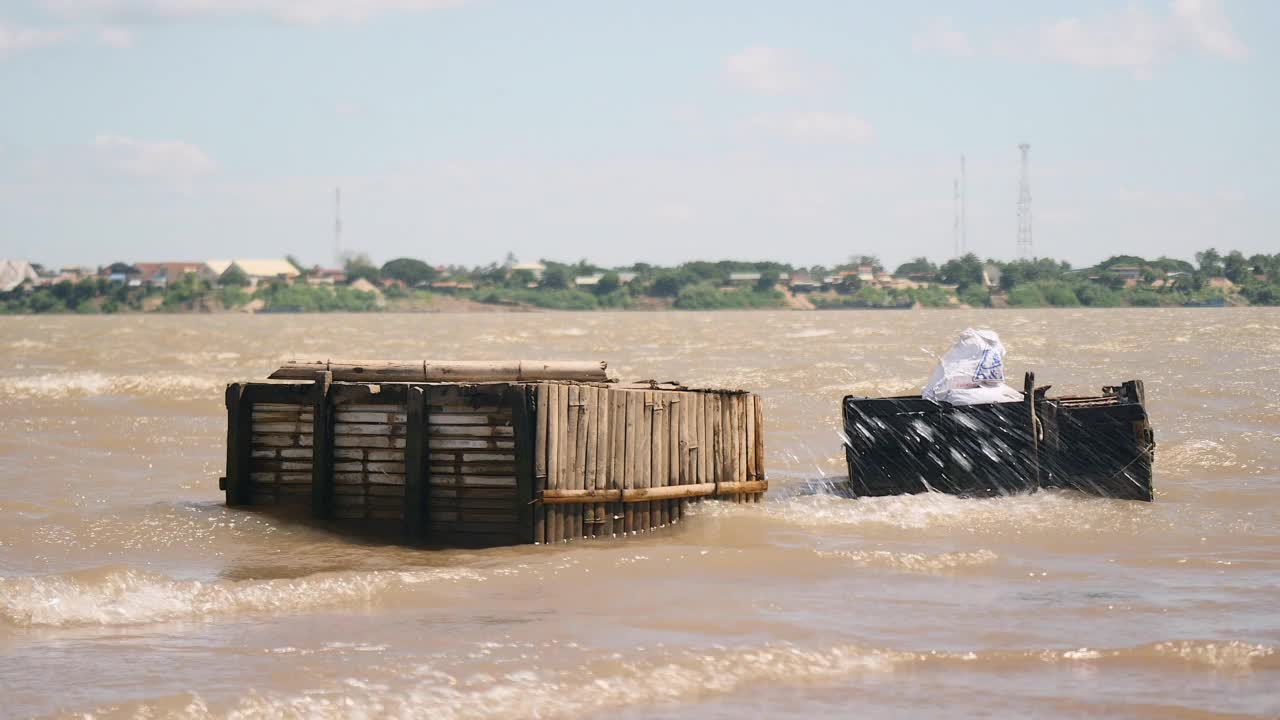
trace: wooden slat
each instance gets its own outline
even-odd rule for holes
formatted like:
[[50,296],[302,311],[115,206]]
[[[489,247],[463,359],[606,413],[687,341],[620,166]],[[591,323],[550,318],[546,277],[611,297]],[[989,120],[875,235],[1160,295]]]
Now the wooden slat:
[[335,434],[334,441],[334,447],[380,449],[403,448],[407,445],[404,437],[367,436],[359,435],[345,435],[341,436]]

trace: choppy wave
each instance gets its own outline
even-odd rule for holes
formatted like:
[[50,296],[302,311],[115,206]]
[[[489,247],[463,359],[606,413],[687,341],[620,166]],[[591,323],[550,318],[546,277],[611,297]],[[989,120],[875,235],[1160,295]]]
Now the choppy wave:
[[[988,672],[998,674],[1036,664],[1065,667],[1117,667],[1159,672],[1175,669],[1243,673],[1280,670],[1274,648],[1238,642],[1173,641],[1120,649],[1072,649],[959,652],[917,652],[848,645],[811,649],[788,644],[678,651],[630,660],[618,653],[555,671],[537,666],[496,674],[473,674],[431,664],[394,668],[398,677],[389,683],[350,678],[340,684],[299,694],[251,693],[227,709],[216,709],[199,697],[182,702],[181,713],[189,717],[391,717],[453,719],[578,717],[619,707],[693,701],[721,696],[758,683],[809,685],[853,675],[935,667],[950,672]],[[117,709],[121,716],[147,714],[160,708],[147,706]]]
[[[773,519],[808,527],[859,526],[882,526],[910,530],[941,529],[986,534],[1037,530],[1052,531],[1065,529],[1084,530],[1132,531],[1151,521],[1151,509],[1142,504],[1088,497],[1071,492],[1042,491],[1034,493],[995,498],[964,498],[941,493],[853,498],[823,493],[771,499],[758,509]],[[742,506],[720,503],[703,503],[694,512],[730,515],[743,512]]]
[[185,399],[200,397],[220,397],[224,381],[214,378],[183,374],[161,373],[142,375],[111,375],[91,371],[0,378],[0,397],[14,399],[58,399],[70,397],[125,395],[163,396]]
[[326,573],[299,578],[237,581],[215,581],[181,580],[128,568],[109,568],[48,576],[0,578],[0,620],[22,627],[40,626],[57,627],[93,625],[109,626],[139,624],[184,619],[201,619],[238,613],[307,611],[321,608],[363,606],[397,591],[409,591],[412,587],[428,583],[475,582],[486,580],[486,576],[474,570],[458,568],[437,568],[417,570]]
[[986,549],[935,554],[896,552],[882,550],[862,551],[845,550],[815,551],[819,557],[837,559],[868,567],[881,567],[908,572],[929,573],[986,565],[998,560],[998,554]]

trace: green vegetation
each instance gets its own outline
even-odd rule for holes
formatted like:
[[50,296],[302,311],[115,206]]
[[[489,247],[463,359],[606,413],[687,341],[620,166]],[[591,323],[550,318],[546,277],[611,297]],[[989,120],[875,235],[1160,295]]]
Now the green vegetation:
[[[508,270],[512,264],[438,268],[415,258],[397,258],[377,267],[363,254],[345,262],[346,284],[314,284],[276,280],[255,283],[234,265],[214,282],[192,274],[155,285],[109,281],[107,272],[80,281],[21,287],[0,295],[0,313],[82,313],[217,311],[248,307],[265,312],[374,312],[384,304],[378,293],[354,291],[348,284],[360,279],[383,285],[381,293],[398,310],[422,310],[432,305],[433,291],[462,300],[557,310],[668,308],[683,310],[714,310],[788,307],[790,291],[821,309],[933,307],[1178,307],[1190,305],[1280,305],[1280,254],[1245,256],[1237,250],[1223,254],[1212,248],[1196,254],[1195,263],[1166,257],[1149,260],[1133,255],[1115,255],[1090,268],[1074,269],[1067,263],[1048,259],[985,262],[972,253],[937,265],[922,257],[899,265],[892,279],[885,276],[877,258],[859,255],[835,267],[797,267],[775,262],[695,261],[665,268],[644,263],[605,269],[583,260],[572,264],[543,261],[541,275],[529,269]],[[116,274],[126,273],[131,266],[119,262],[109,267]],[[321,275],[317,283],[331,283],[333,275]]]
[[781,292],[773,289],[761,290],[754,287],[724,290],[709,282],[702,282],[683,287],[675,298],[674,307],[683,310],[709,310],[775,308],[785,306],[785,300]]

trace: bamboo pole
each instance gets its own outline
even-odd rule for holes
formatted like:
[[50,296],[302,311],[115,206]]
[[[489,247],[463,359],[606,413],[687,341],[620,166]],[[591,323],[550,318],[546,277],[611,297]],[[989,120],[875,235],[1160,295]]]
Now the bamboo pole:
[[[684,406],[681,410],[680,429],[680,440],[685,453],[681,455],[682,463],[680,473],[680,484],[687,487],[694,483],[694,461],[696,457],[695,453],[699,449],[693,446],[698,445],[698,430],[694,426],[694,411],[698,406],[694,395],[685,396]],[[680,500],[680,515],[682,519],[689,510],[689,500]]]
[[[745,400],[745,409],[744,416],[746,451],[746,462],[747,480],[757,480],[755,473],[755,415],[754,411],[755,395],[746,395]],[[749,503],[754,502],[754,496],[748,495],[744,500]]]
[[730,479],[726,473],[727,463],[727,447],[725,442],[724,421],[726,415],[723,396],[716,393],[713,397],[713,408],[712,419],[715,454],[714,478],[716,483],[727,483]]
[[[626,432],[627,415],[626,410],[626,393],[609,387],[606,391],[611,403],[611,436],[612,454],[610,460],[610,468],[609,487],[620,490],[623,488],[625,472]],[[610,533],[615,536],[623,533],[623,506],[619,503],[607,508],[610,516]]]
[[699,447],[700,461],[700,482],[715,482],[714,468],[715,450],[715,442],[713,430],[714,396],[710,394],[702,394],[699,399],[701,408]]
[[[572,385],[567,388],[568,394],[568,440],[566,458],[568,473],[566,487],[577,490],[582,490],[582,465],[579,452],[582,447],[580,441],[581,436],[580,429],[584,419],[581,403],[581,386]],[[568,518],[566,525],[566,539],[572,540],[581,536],[581,508],[572,508],[567,510]]]
[[320,372],[332,372],[334,381],[353,382],[522,382],[548,381],[612,382],[606,361],[439,361],[427,360],[402,362],[306,361],[290,361],[271,374],[269,379],[311,380]]
[[[685,403],[679,393],[669,393],[668,414],[668,486],[677,486],[681,485],[681,463],[682,455],[680,437],[681,413]],[[680,518],[680,504],[679,500],[668,502],[669,522],[674,523],[678,522]]]
[[[666,431],[667,413],[665,403],[665,392],[653,392],[651,467],[651,488],[661,488],[667,485],[666,441]],[[668,520],[665,501],[651,503],[651,527],[664,527]]]
[[[647,490],[652,488],[652,450],[653,444],[652,431],[653,393],[649,391],[642,391],[639,398],[640,413],[639,432],[640,441],[637,451],[637,459],[639,467],[639,480],[638,487]],[[651,503],[645,502],[637,508],[637,529],[643,532],[651,529]]]
[[[551,489],[564,489],[561,484],[562,478],[560,455],[563,433],[561,428],[564,416],[560,397],[566,388],[558,385],[548,385],[548,429],[547,454],[548,470],[547,487]],[[547,543],[559,543],[562,539],[562,514],[559,507],[548,511],[547,526]]]
[[539,499],[541,503],[551,506],[556,505],[622,503],[628,504],[652,502],[684,498],[723,496],[745,493],[758,493],[767,490],[767,481],[749,481],[744,482],[706,483],[678,486],[624,489],[620,491],[615,489],[586,489],[546,490]]
[[[638,391],[621,391],[625,396],[626,412],[624,465],[625,471],[625,489],[639,488],[639,467],[637,458],[640,441],[640,420],[643,403],[643,394]],[[636,524],[637,509],[632,505],[626,505],[623,510],[624,514],[624,534],[629,535],[637,531]]]
[[[580,484],[584,490],[595,490],[595,474],[598,427],[597,406],[598,396],[595,388],[587,386],[581,389],[583,406],[582,445],[577,453],[583,458],[584,466]],[[592,537],[594,533],[595,508],[584,508],[582,519],[581,537]]]
[[[735,480],[739,482],[745,482],[749,480],[749,475],[747,461],[747,429],[746,416],[748,395],[739,395],[734,397],[735,423],[735,446],[737,450],[737,470]],[[743,504],[751,499],[744,494],[739,494],[736,501]]]
[[[608,474],[611,445],[610,428],[610,400],[608,387],[595,389],[597,413],[597,430],[595,434],[596,450],[596,465],[594,487],[597,491],[608,487]],[[604,504],[596,508],[592,536],[597,537],[610,534],[607,517],[609,509]]]
[[[755,400],[755,480],[764,480],[764,399],[756,395]],[[755,502],[763,501],[763,493],[756,493]]]

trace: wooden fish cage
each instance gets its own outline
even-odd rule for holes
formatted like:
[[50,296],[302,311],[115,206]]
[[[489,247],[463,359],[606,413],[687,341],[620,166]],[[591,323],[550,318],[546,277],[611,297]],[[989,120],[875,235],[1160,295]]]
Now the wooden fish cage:
[[1150,501],[1154,498],[1153,481],[1154,435],[1145,406],[1144,385],[1138,380],[1103,388],[1102,395],[1082,397],[1047,397],[1048,387],[1035,387],[1033,373],[1025,377],[1023,401],[956,406],[915,396],[886,398],[845,397],[843,403],[844,445],[849,474],[848,491],[855,496],[880,496],[934,491],[969,496],[991,496],[1058,487],[1111,498]]
[[767,488],[763,463],[763,407],[757,395],[739,391],[690,389],[673,383],[620,384],[609,380],[604,363],[335,363],[290,364],[270,376],[282,382],[235,382],[227,387],[228,437],[227,472],[222,484],[228,505],[305,511],[319,520],[398,528],[406,541],[473,546],[548,543],[640,533],[679,522],[690,504],[711,497],[736,502],[758,502]]

